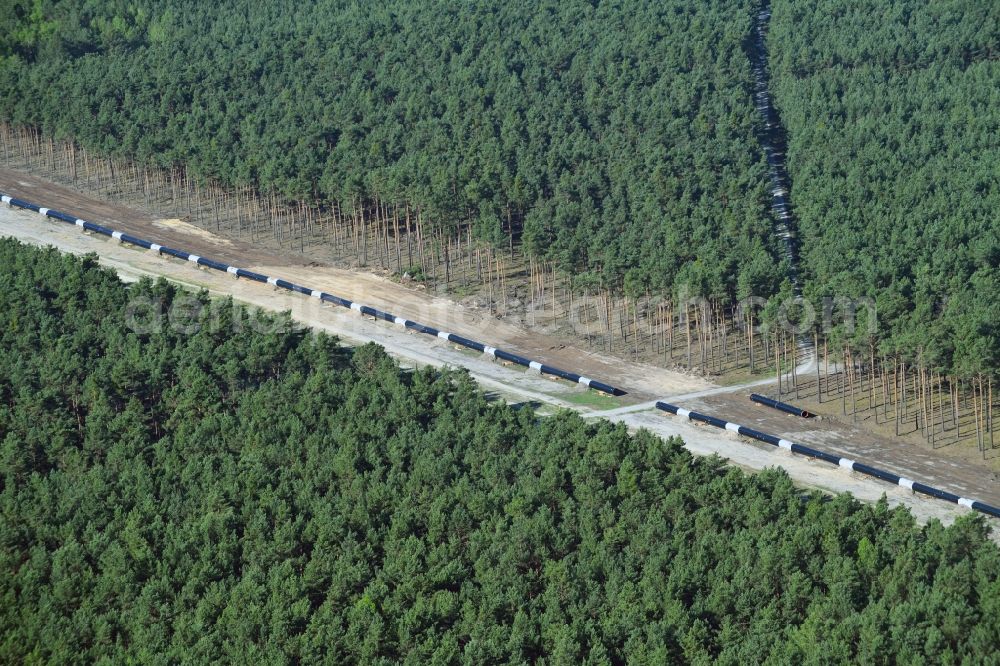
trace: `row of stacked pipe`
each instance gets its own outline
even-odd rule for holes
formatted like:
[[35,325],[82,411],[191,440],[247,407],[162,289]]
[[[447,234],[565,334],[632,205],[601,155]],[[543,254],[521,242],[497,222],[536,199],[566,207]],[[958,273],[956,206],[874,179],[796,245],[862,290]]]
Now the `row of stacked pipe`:
[[[311,297],[346,308],[472,349],[498,359],[504,360],[595,389],[611,395],[625,395],[625,391],[616,387],[460,336],[396,316],[388,312],[357,303],[335,295],[223,263],[178,249],[165,246],[20,199],[0,194],[0,200],[11,206],[37,212],[43,216],[75,225],[83,230],[107,236],[117,240],[202,266]],[[657,402],[656,407],[663,411],[720,428],[797,453],[880,479],[930,496],[974,509],[988,515],[1000,518],[1000,509],[981,502],[956,495],[866,464],[834,455],[715,417],[684,409],[666,402]]]
[[615,396],[625,395],[625,391],[609,384],[549,365],[461,336],[400,317],[388,312],[354,302],[332,294],[223,263],[178,249],[165,246],[90,222],[71,215],[3,194],[0,199],[9,205],[37,212],[44,216],[75,225],[84,230],[108,236],[120,241],[223,272],[315,298],[321,301],[351,309],[372,317],[403,326],[407,329],[433,336],[486,354],[491,357],[533,369],[541,373],[558,377]]

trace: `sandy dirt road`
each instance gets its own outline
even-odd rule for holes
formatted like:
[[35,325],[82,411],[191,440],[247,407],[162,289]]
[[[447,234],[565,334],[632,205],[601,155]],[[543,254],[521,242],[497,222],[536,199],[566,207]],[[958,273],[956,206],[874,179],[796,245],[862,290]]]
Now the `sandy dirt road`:
[[918,479],[925,483],[1000,507],[1000,477],[990,469],[953,458],[946,458],[929,449],[917,447],[907,442],[877,435],[852,423],[850,417],[836,418],[827,416],[820,419],[804,419],[753,403],[749,399],[750,389],[728,394],[717,394],[684,402],[683,407],[711,414],[724,413],[731,421],[770,433],[777,433],[790,440],[815,447],[853,460],[871,462],[908,478]]
[[[654,390],[659,397],[708,393],[711,400],[717,388],[701,380],[655,368],[636,391],[631,374],[646,371],[616,359],[607,359],[566,349],[550,350],[536,340],[531,347],[516,344],[529,336],[474,313],[453,312],[454,304],[414,292],[374,276],[359,275],[326,267],[296,266],[279,262],[244,265],[254,270],[266,271],[344,296],[397,311],[400,315],[453,331],[477,336],[486,341],[501,339],[514,350],[539,356],[573,370],[577,357],[607,372],[593,375],[634,390],[626,399],[603,398],[595,404],[594,394],[580,386],[542,376],[450,344],[311,299],[165,257],[102,237],[83,233],[75,228],[30,212],[0,207],[0,233],[35,245],[52,246],[74,254],[97,253],[104,264],[129,281],[144,276],[161,276],[186,286],[232,297],[237,301],[272,311],[288,311],[300,323],[337,335],[348,343],[374,342],[383,346],[405,365],[463,366],[489,391],[510,402],[531,402],[547,410],[571,407],[586,417],[600,416],[624,423],[631,429],[645,428],[663,437],[681,436],[687,448],[698,455],[716,454],[747,470],[757,470],[781,465],[798,484],[831,492],[850,492],[862,500],[875,501],[885,494],[891,505],[906,504],[922,522],[933,517],[948,523],[968,510],[915,494],[893,486],[742,439],[734,435],[659,412],[645,402]],[[201,230],[187,231],[180,225],[167,225],[156,239],[195,251],[194,242],[213,243]],[[417,305],[392,300],[388,287],[400,288],[408,300],[415,293],[425,299]],[[151,238],[156,227],[150,219],[147,226],[128,230]],[[954,478],[944,469],[937,479],[947,489]],[[240,256],[241,247],[224,239],[219,244]],[[714,405],[714,411],[729,410],[731,405]],[[221,253],[208,251],[204,254],[213,258]],[[978,498],[971,487],[968,494]],[[620,409],[632,405],[632,411]]]
[[221,237],[181,221],[157,219],[138,211],[93,200],[69,189],[17,172],[0,169],[0,191],[162,244],[332,293],[443,330],[460,334],[616,386],[629,387],[625,403],[648,401],[664,393],[691,391],[712,386],[703,379],[646,364],[635,364],[613,357],[566,345],[554,338],[528,332],[493,317],[484,309],[466,307],[449,299],[433,296],[413,286],[404,285],[374,274],[349,271],[313,262],[296,261],[294,257],[256,248],[245,242]]

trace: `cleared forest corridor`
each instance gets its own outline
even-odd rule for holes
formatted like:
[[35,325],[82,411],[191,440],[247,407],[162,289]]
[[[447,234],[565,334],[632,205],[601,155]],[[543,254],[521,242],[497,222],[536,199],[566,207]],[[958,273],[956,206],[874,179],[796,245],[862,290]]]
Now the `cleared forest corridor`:
[[[771,209],[775,224],[775,232],[784,242],[784,253],[789,265],[789,276],[795,296],[802,296],[801,285],[798,274],[798,256],[796,224],[790,196],[790,181],[785,164],[786,138],[779,116],[773,105],[769,86],[770,80],[766,39],[771,13],[769,0],[763,0],[754,20],[754,26],[747,48],[754,79],[753,92],[755,107],[763,120],[757,135],[766,156],[771,184]],[[806,346],[812,348],[806,337]],[[803,339],[798,346],[803,347]]]

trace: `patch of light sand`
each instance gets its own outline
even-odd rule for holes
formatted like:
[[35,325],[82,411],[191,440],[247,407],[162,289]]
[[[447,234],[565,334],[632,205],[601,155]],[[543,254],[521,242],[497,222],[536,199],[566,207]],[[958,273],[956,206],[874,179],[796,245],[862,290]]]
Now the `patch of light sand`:
[[156,227],[172,230],[181,233],[198,237],[212,242],[219,245],[231,246],[232,242],[229,240],[216,235],[208,231],[177,218],[164,218],[155,220],[151,223]]

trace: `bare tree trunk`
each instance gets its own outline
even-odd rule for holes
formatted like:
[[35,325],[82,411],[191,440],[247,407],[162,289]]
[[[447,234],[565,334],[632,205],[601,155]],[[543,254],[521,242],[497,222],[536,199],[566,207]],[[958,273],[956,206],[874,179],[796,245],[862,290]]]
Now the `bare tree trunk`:
[[994,440],[992,414],[993,403],[992,392],[992,378],[991,375],[988,379],[988,391],[987,414],[987,420],[986,422],[989,435],[989,443],[990,449],[994,449]]
[[978,448],[981,452],[984,450],[981,423],[982,403],[981,376],[977,385],[977,378],[973,377],[972,383],[973,393],[973,406],[976,429],[976,439]]
[[898,359],[894,359],[893,379],[894,405],[895,431],[897,436],[899,435],[901,415],[900,407],[899,363]]
[[821,374],[819,354],[818,334],[818,330],[814,330],[814,341],[813,352],[815,356],[816,375],[817,395],[817,400],[820,404],[822,403],[821,382]]
[[687,337],[687,368],[689,372],[692,366],[691,351],[691,331],[689,311],[689,304],[685,303],[684,317]]
[[847,348],[843,346],[842,351],[843,367],[840,373],[840,381],[839,381],[842,400],[842,415],[846,416],[847,412],[846,408],[847,386],[848,359],[847,352]]
[[776,328],[775,333],[775,345],[774,343],[775,357],[776,375],[778,386],[778,395],[780,400],[782,393],[781,364],[780,347],[778,337],[778,332]]
[[850,388],[852,403],[852,408],[851,412],[852,416],[852,420],[856,422],[857,418],[857,405],[855,393],[855,365],[852,350],[848,349],[848,353],[850,357],[850,362],[848,365],[848,379]]

